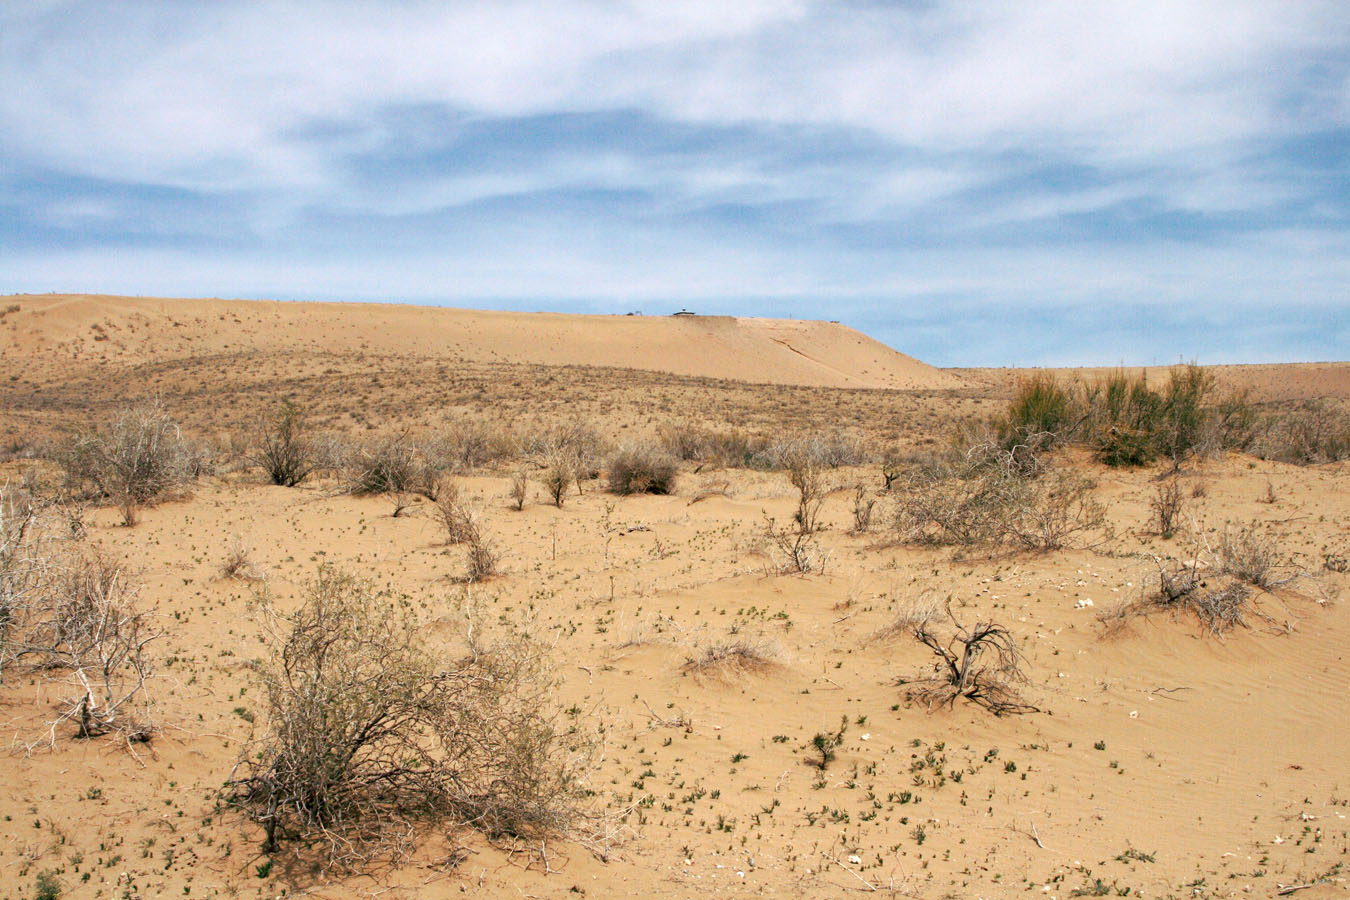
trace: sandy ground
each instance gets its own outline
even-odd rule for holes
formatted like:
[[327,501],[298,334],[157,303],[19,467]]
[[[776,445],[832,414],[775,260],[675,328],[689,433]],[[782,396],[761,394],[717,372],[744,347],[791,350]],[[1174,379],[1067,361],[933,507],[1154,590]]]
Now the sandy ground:
[[[535,482],[523,512],[508,506],[508,472],[474,474],[459,480],[502,559],[502,574],[472,588],[461,583],[464,549],[447,546],[426,503],[395,519],[389,498],[351,498],[323,479],[291,490],[262,484],[257,470],[227,471],[193,484],[190,495],[146,509],[137,528],[125,528],[112,508],[91,512],[86,542],[125,562],[166,631],[155,647],[158,737],[134,756],[110,740],[80,741],[60,732],[54,746],[23,750],[53,714],[64,687],[34,675],[0,687],[0,716],[10,748],[0,789],[0,898],[32,897],[37,872],[57,869],[65,896],[565,897],[838,896],[872,893],[917,897],[1274,896],[1284,887],[1320,882],[1295,897],[1344,897],[1350,837],[1350,615],[1336,599],[1350,583],[1325,563],[1350,556],[1350,470],[1345,463],[1301,468],[1238,456],[1197,462],[1181,475],[1188,520],[1202,541],[1253,522],[1278,545],[1284,573],[1302,577],[1258,598],[1258,616],[1219,640],[1189,617],[1155,614],[1107,636],[1096,614],[1145,590],[1160,557],[1194,554],[1197,538],[1158,538],[1148,525],[1158,470],[1117,471],[1073,455],[1061,461],[1093,477],[1114,532],[1091,549],[993,558],[894,544],[882,496],[869,534],[850,533],[853,484],[880,495],[876,468],[833,469],[818,543],[823,573],[776,575],[763,517],[789,521],[796,496],[783,473],[684,468],[674,496],[614,498],[593,481],[556,509]],[[415,857],[396,869],[336,877],[280,863],[260,877],[259,833],[216,807],[216,792],[265,712],[247,665],[260,652],[251,599],[264,585],[283,605],[294,604],[322,561],[359,573],[414,599],[436,646],[459,647],[466,606],[511,618],[528,614],[555,645],[561,703],[606,730],[603,759],[593,773],[595,828],[609,831],[606,860],[575,840],[539,847],[491,845],[471,835],[425,834]],[[811,381],[791,389],[702,382],[692,360],[684,376],[631,381],[589,405],[613,439],[704,402],[703,419],[747,415],[767,428],[842,427],[881,437],[935,429],[958,413],[989,411],[1007,385],[1006,371],[950,372],[914,392],[850,391]],[[221,332],[206,359],[173,370],[169,353],[138,355],[133,342],[84,373],[84,359],[51,357],[54,344],[23,344],[28,319],[2,320],[10,380],[2,419],[17,442],[26,421],[56,427],[132,395],[158,370],[166,401],[200,422],[218,412],[223,390],[187,389],[225,371],[250,386],[237,413],[294,389],[285,348],[234,347],[246,332]],[[999,718],[968,704],[930,710],[906,704],[896,679],[928,669],[933,654],[907,636],[878,636],[908,602],[921,597],[948,598],[961,621],[997,621],[1011,628],[1027,656],[1025,695],[1041,712]],[[485,366],[454,409],[526,408],[531,392],[493,379],[501,373],[589,395],[614,372],[502,361]],[[297,389],[332,405],[364,403],[369,428],[404,420],[411,382],[394,377],[426,363],[379,355],[379,370],[352,395],[316,377]],[[683,662],[715,641],[761,641],[775,656],[768,670],[722,679],[686,675]],[[850,723],[836,760],[823,772],[808,765],[810,738],[843,718]],[[232,537],[245,541],[264,583],[220,577]],[[1344,367],[1267,381],[1318,394]],[[860,358],[823,357],[829,370],[864,374]],[[317,365],[362,366],[349,346]],[[456,868],[441,866],[453,842],[472,851]],[[31,464],[19,458],[2,466],[16,482]],[[171,323],[147,342],[163,350]]]

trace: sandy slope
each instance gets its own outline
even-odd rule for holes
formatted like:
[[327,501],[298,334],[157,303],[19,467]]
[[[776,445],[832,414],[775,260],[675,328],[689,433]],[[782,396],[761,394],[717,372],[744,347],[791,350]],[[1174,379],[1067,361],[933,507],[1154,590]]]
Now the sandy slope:
[[906,356],[848,327],[828,322],[698,316],[607,316],[479,311],[407,305],[163,299],[76,295],[40,295],[0,298],[0,308],[18,303],[20,310],[5,317],[0,344],[8,357],[36,356],[35,362],[103,359],[120,364],[241,352],[312,352],[433,357],[473,363],[495,362],[616,367],[763,383],[866,388],[938,389],[958,386],[957,377]]

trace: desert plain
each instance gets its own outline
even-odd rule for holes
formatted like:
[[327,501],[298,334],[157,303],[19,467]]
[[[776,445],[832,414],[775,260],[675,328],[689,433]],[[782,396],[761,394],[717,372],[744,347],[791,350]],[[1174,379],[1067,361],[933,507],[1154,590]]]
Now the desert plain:
[[[61,897],[845,897],[1345,897],[1350,817],[1350,614],[1343,603],[1350,552],[1350,470],[1345,459],[1287,459],[1260,440],[1131,465],[1107,465],[1082,441],[1044,452],[1048,472],[1074,474],[1102,516],[1054,545],[917,540],[898,524],[911,498],[904,475],[950,453],[962,424],[997,420],[1032,373],[1084,386],[1110,370],[936,369],[836,323],[683,316],[586,316],[483,312],[387,305],[27,295],[0,300],[0,467],[10,519],[29,508],[51,554],[94,553],[114,564],[159,635],[146,646],[145,733],[78,737],[69,670],[7,663],[0,690],[5,755],[0,783],[0,898],[31,898],[55,884]],[[557,720],[589,738],[578,804],[567,826],[543,834],[492,834],[452,818],[418,823],[405,844],[360,866],[342,865],[301,839],[265,853],[263,828],[222,797],[242,752],[269,729],[269,707],[258,680],[262,596],[284,612],[298,607],[323,566],[343,571],[408,604],[434,657],[459,660],[474,628],[526,628],[548,651]],[[192,476],[125,516],[118,503],[71,484],[61,448],[142,403],[158,403],[192,453]],[[1017,709],[992,710],[961,695],[936,703],[911,691],[942,660],[915,635],[916,622],[950,645],[958,629],[996,623],[1018,649]],[[1350,362],[1207,367],[1216,384],[1270,419],[1314,407],[1336,428],[1350,405]],[[441,504],[416,491],[352,491],[350,468],[393,440],[432,460],[495,558],[489,572],[471,574],[468,546],[448,540]],[[1179,604],[1149,603],[1166,571],[1218,582],[1220,548],[1240,534],[1266,552],[1267,576],[1244,590],[1241,620],[1218,627]],[[259,436],[289,400],[325,457],[298,486],[272,485],[257,462]],[[668,493],[609,491],[617,453],[657,447],[676,467]],[[816,493],[805,529],[790,448],[811,446]],[[548,486],[552,453],[582,443],[586,450],[560,498]],[[1158,504],[1167,487],[1175,492],[1175,529],[1159,528]],[[1169,368],[1116,372],[1165,385]]]

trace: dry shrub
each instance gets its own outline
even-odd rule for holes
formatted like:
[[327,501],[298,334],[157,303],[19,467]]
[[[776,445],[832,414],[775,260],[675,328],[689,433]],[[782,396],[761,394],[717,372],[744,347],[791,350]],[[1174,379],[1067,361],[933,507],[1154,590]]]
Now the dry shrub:
[[485,535],[477,514],[460,499],[457,486],[452,482],[447,481],[436,503],[438,516],[445,530],[447,544],[454,545],[462,544],[467,546],[467,566],[466,581],[475,583],[497,573],[498,556]]
[[944,641],[931,621],[916,625],[913,632],[915,638],[933,651],[938,658],[932,674],[926,677],[900,680],[908,702],[919,703],[930,709],[937,705],[953,706],[957,699],[964,698],[997,714],[1036,712],[1037,708],[1021,699],[1014,686],[1027,680],[1023,671],[1023,659],[1012,635],[1005,627],[995,623],[977,623],[969,630],[957,621],[947,605],[946,611],[952,627],[950,634]]
[[854,488],[852,509],[853,517],[853,534],[865,534],[870,530],[873,512],[877,499],[869,495],[865,486],[860,483]]
[[17,660],[22,650],[25,625],[44,585],[44,578],[47,559],[46,549],[37,512],[29,499],[16,499],[7,489],[0,491],[0,682],[11,664]]
[[427,457],[405,433],[379,441],[373,445],[359,449],[348,462],[346,474],[346,489],[352,494],[416,494],[435,502],[440,490],[443,470]]
[[541,479],[547,494],[553,500],[555,507],[562,508],[569,488],[572,484],[579,484],[577,462],[573,455],[564,450],[555,450],[547,459]]
[[738,676],[766,671],[776,664],[780,652],[772,644],[741,639],[731,641],[717,642],[708,645],[694,655],[687,657],[682,667],[683,672],[697,677],[729,680]]
[[267,699],[268,721],[264,735],[245,746],[225,789],[225,800],[265,829],[264,852],[274,852],[286,841],[322,847],[327,865],[350,869],[406,851],[418,826],[447,822],[478,829],[492,837],[508,835],[536,838],[568,830],[582,800],[581,780],[593,744],[574,727],[565,726],[552,701],[555,680],[544,648],[523,634],[513,633],[492,647],[478,648],[448,667],[425,647],[408,602],[375,591],[369,584],[324,566],[294,616],[281,616],[264,594],[261,605],[267,652],[255,669]]
[[136,522],[135,507],[155,500],[185,482],[189,476],[189,456],[179,428],[159,400],[152,400],[121,410],[106,426],[79,435],[63,448],[60,459],[66,471],[67,486],[78,491],[86,482],[92,482],[98,494],[117,504],[128,527]]
[[639,493],[670,494],[674,492],[677,473],[677,466],[675,460],[657,447],[646,445],[624,448],[608,462],[608,489],[615,494],[635,494]]
[[1281,565],[1275,543],[1253,525],[1236,531],[1226,530],[1217,552],[1197,547],[1194,555],[1187,560],[1155,559],[1158,572],[1155,585],[1136,600],[1122,604],[1099,615],[1103,630],[1109,634],[1122,630],[1131,618],[1159,609],[1180,610],[1194,614],[1212,635],[1221,637],[1234,627],[1247,625],[1247,614],[1253,613],[1253,588],[1268,590],[1293,579],[1276,580],[1274,573]]
[[288,399],[269,416],[262,417],[258,425],[258,449],[252,460],[262,468],[272,484],[289,487],[297,486],[307,478],[318,464],[314,445],[308,433],[302,408]]
[[763,536],[765,552],[771,571],[775,574],[807,574],[813,572],[823,573],[828,560],[828,554],[820,548],[814,534],[795,528],[778,528],[773,518],[766,516]]
[[817,531],[819,513],[828,490],[818,446],[810,441],[803,440],[779,446],[779,466],[786,470],[791,484],[798,492],[798,505],[794,517],[799,532],[805,536]]
[[128,742],[148,740],[152,730],[147,682],[152,674],[146,647],[161,635],[139,603],[137,589],[120,565],[90,550],[63,551],[34,539],[31,518],[27,534],[9,534],[7,540],[29,541],[24,559],[0,559],[0,587],[5,605],[0,656],[7,667],[18,666],[45,679],[57,680],[66,686],[60,714],[46,724],[45,736],[27,745],[28,750],[45,743],[53,746],[62,725],[74,723],[76,735],[85,739],[115,732]]
[[447,544],[456,545],[469,542],[472,533],[476,528],[472,511],[461,501],[457,483],[445,479],[435,503],[437,515],[445,531]]
[[246,581],[257,581],[265,579],[261,569],[251,558],[251,548],[245,539],[237,534],[232,536],[227,547],[226,556],[221,566],[221,576],[226,579],[230,579]]
[[1325,401],[1314,401],[1301,404],[1288,411],[1270,417],[1252,440],[1252,451],[1262,458],[1304,465],[1331,462],[1350,458],[1350,412],[1333,406]]
[[1058,471],[1039,477],[1028,476],[1016,452],[985,443],[970,448],[967,452],[906,473],[894,493],[896,499],[895,526],[902,541],[959,546],[1011,547],[1036,551],[1049,551],[1079,544],[1104,525],[1104,510],[1092,495],[1092,482],[1068,472]]
[[528,495],[528,480],[524,470],[519,470],[512,474],[509,493],[516,511],[522,511]]
[[1276,570],[1282,568],[1281,557],[1273,540],[1254,523],[1239,529],[1225,528],[1218,552],[1219,571],[1237,578],[1241,581],[1263,589],[1268,589],[1280,583],[1275,577]]
[[454,422],[423,443],[423,450],[427,458],[443,469],[465,472],[483,468],[500,461],[516,457],[520,451],[519,441],[509,429],[467,419]]
[[667,453],[679,460],[697,462],[719,468],[735,468],[752,466],[757,458],[766,451],[769,444],[765,438],[736,429],[720,430],[686,424],[661,426],[658,430],[658,439]]
[[1170,539],[1175,535],[1177,526],[1180,521],[1183,503],[1180,488],[1176,478],[1172,478],[1159,485],[1150,505],[1154,515],[1154,522],[1158,534],[1165,539]]

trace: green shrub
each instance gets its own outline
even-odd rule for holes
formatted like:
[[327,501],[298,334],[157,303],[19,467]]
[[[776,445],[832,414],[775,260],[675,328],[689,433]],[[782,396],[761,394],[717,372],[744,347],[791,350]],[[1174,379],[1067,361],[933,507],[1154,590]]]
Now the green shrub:
[[1006,414],[998,426],[1001,444],[1007,447],[1041,436],[1040,443],[1047,447],[1069,440],[1076,429],[1080,416],[1070,391],[1058,383],[1054,376],[1048,373],[1040,373],[1020,379]]
[[271,416],[263,418],[259,425],[259,449],[254,461],[263,468],[272,484],[290,487],[298,485],[312,472],[316,464],[316,453],[305,426],[303,410],[290,400],[286,400]]

